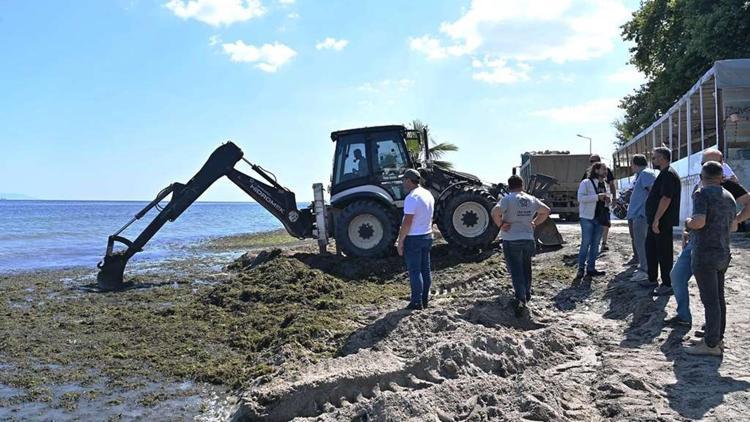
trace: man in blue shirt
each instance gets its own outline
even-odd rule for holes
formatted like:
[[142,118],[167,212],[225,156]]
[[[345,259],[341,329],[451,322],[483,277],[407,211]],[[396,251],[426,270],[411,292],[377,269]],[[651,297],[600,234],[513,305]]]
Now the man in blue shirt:
[[633,229],[633,244],[635,248],[634,252],[638,259],[638,267],[631,280],[639,283],[648,279],[648,269],[646,249],[646,238],[648,231],[648,225],[645,207],[646,201],[656,178],[656,174],[653,170],[648,168],[648,162],[645,156],[641,154],[637,154],[633,156],[631,165],[632,169],[635,174],[635,180],[631,196],[627,214],[627,218]]

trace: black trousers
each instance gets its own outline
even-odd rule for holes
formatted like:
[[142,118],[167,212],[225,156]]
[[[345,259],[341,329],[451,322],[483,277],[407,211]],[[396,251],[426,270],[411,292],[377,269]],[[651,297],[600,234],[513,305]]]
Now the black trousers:
[[649,281],[656,282],[659,275],[659,270],[661,273],[662,285],[671,286],[671,282],[670,273],[672,269],[674,261],[673,230],[671,226],[662,227],[666,225],[659,226],[660,232],[659,234],[654,233],[650,224],[646,238],[646,250]]
[[719,342],[723,340],[726,326],[726,306],[724,284],[726,267],[721,266],[718,268],[694,268],[694,274],[699,290],[701,300],[704,306],[706,322],[704,340],[709,347],[716,347]]

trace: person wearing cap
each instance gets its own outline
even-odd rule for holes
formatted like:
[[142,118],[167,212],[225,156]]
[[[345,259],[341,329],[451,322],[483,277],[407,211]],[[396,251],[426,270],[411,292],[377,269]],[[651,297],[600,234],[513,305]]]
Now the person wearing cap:
[[402,176],[404,189],[407,195],[404,201],[404,214],[398,238],[397,247],[399,255],[404,257],[410,281],[411,291],[410,302],[406,308],[410,310],[418,310],[428,307],[429,293],[431,285],[430,254],[433,240],[432,231],[432,226],[434,207],[434,198],[430,191],[420,186],[420,173],[414,169],[407,169]]

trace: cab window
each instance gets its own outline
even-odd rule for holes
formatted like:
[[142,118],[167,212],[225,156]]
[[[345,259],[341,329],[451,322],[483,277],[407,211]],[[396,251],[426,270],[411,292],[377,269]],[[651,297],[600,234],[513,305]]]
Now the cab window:
[[336,168],[334,180],[336,184],[349,180],[357,179],[369,176],[369,171],[367,157],[368,152],[364,140],[359,137],[352,139],[341,140],[337,143],[336,164]]

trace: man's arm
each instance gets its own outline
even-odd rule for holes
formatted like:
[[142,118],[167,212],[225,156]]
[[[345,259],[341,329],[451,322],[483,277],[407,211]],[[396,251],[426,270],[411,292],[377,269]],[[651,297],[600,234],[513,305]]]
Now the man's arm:
[[405,214],[403,219],[399,233],[398,240],[398,244],[397,248],[400,256],[403,256],[403,245],[405,238],[408,234],[410,229],[413,222],[414,214]]
[[544,222],[549,217],[551,212],[550,208],[546,205],[539,201],[540,207],[537,211],[536,215],[532,222],[533,226],[536,227]]
[[616,198],[616,193],[617,191],[616,186],[614,180],[613,180],[609,182],[609,184],[610,190],[613,198]]
[[686,219],[686,227],[691,230],[699,230],[705,227],[706,221],[706,216],[702,214],[698,215],[694,215],[693,217]]
[[738,213],[736,217],[736,221],[738,224],[750,219],[750,194],[745,194],[736,200],[738,205],[742,206],[742,210]]
[[660,199],[659,203],[652,226],[653,233],[659,234],[660,232],[659,227],[659,223],[661,219],[670,205],[672,200],[673,199],[669,197],[663,196]]
[[502,220],[503,216],[501,208],[498,204],[492,208],[491,214],[494,224],[501,228],[502,225]]

